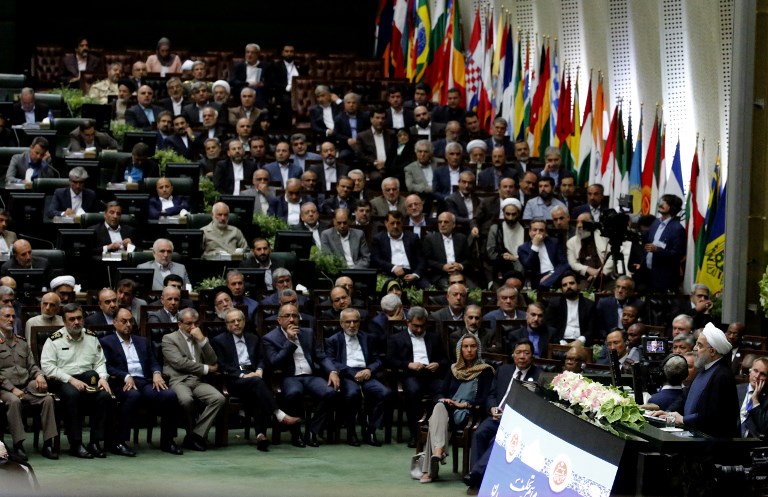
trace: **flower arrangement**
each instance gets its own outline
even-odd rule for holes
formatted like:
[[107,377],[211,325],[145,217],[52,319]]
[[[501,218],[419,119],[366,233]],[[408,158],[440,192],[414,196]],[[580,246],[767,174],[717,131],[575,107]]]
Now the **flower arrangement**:
[[563,372],[555,377],[550,386],[558,395],[561,400],[569,404],[574,411],[583,413],[597,421],[604,420],[608,423],[614,423],[618,422],[633,425],[640,427],[646,422],[639,408],[633,399],[616,387],[603,385],[586,378],[579,374],[570,372]]

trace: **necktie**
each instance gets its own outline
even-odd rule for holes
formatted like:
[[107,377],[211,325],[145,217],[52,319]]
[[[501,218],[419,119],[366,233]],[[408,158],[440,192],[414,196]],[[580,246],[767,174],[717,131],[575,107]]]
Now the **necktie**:
[[522,381],[522,372],[523,371],[519,370],[516,372],[515,379],[517,381]]
[[745,409],[747,413],[752,409],[753,405],[751,394],[750,392],[750,396],[747,401],[746,407]]

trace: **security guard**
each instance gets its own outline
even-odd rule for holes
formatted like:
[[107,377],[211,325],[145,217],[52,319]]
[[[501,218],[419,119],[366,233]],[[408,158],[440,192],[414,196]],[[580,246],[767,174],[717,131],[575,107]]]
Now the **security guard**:
[[[106,454],[100,444],[103,440],[106,414],[112,400],[104,354],[96,334],[83,328],[83,311],[78,303],[68,303],[62,309],[65,326],[53,334],[44,344],[41,356],[41,368],[49,379],[58,381],[52,382],[51,389],[60,396],[67,436],[70,448],[68,453],[76,457],[88,459],[95,457],[104,458]],[[90,422],[90,442],[86,448],[82,444],[82,423],[84,411],[88,411]]]
[[23,445],[25,434],[22,418],[22,403],[41,406],[41,418],[45,442],[42,451],[43,456],[50,459],[59,459],[53,445],[53,441],[58,432],[54,414],[54,398],[47,394],[48,387],[45,377],[35,362],[33,353],[24,338],[13,334],[15,311],[11,305],[0,306],[0,400],[7,405],[7,418],[13,442],[11,456],[23,462],[28,460]]

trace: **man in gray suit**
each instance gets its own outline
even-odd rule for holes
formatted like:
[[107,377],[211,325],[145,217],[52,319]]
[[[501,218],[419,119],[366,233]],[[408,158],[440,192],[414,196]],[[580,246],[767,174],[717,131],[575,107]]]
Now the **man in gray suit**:
[[33,139],[28,151],[12,156],[6,174],[6,184],[13,183],[24,183],[31,186],[33,179],[42,178],[52,178],[60,176],[57,170],[48,162],[50,159],[48,140],[42,136],[38,136]]
[[370,252],[363,231],[356,229],[350,229],[349,224],[349,209],[340,208],[335,211],[333,227],[325,230],[321,233],[321,246],[323,250],[331,252],[344,258],[347,263],[347,268],[360,269],[364,269],[369,267],[370,261]]
[[152,250],[155,261],[148,261],[137,266],[137,268],[150,268],[154,269],[152,290],[163,290],[164,286],[163,281],[168,274],[176,274],[183,278],[185,286],[190,284],[186,268],[183,264],[173,262],[172,258],[174,247],[171,241],[163,238],[159,238],[153,243]]
[[372,213],[374,217],[386,217],[388,212],[392,210],[398,210],[403,216],[407,216],[407,210],[405,206],[405,201],[400,195],[400,183],[398,179],[394,177],[388,177],[382,181],[382,191],[383,195],[375,198],[370,201],[372,209]]
[[404,167],[406,188],[408,192],[415,193],[431,193],[432,189],[432,180],[434,171],[437,165],[433,155],[433,145],[429,140],[423,139],[416,142],[414,146],[416,156],[416,160]]
[[170,285],[163,288],[160,300],[160,302],[164,307],[160,310],[147,313],[147,323],[178,323],[178,315],[179,305],[181,298],[179,289]]
[[266,215],[269,208],[269,202],[274,196],[274,187],[269,186],[270,177],[269,172],[263,169],[258,169],[254,171],[252,179],[252,188],[247,189],[240,192],[240,196],[247,196],[254,197],[254,213],[260,213]]
[[[187,433],[184,442],[184,447],[192,450],[205,451],[208,433],[212,425],[225,401],[224,396],[213,386],[200,380],[207,374],[217,372],[218,367],[216,354],[208,339],[198,327],[199,316],[196,310],[187,307],[180,314],[178,330],[163,337],[162,344],[164,363],[163,372],[169,376],[170,387],[176,394],[185,416]],[[204,404],[203,413],[196,415],[196,400]]]

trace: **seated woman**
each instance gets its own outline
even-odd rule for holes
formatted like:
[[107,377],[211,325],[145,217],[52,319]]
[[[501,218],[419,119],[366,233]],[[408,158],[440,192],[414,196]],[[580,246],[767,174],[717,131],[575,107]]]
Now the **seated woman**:
[[420,483],[429,483],[438,477],[439,465],[445,463],[447,442],[453,430],[464,428],[469,421],[469,412],[473,405],[485,405],[494,376],[494,369],[480,358],[481,345],[473,334],[464,334],[456,345],[456,362],[451,366],[451,370],[444,383],[443,392],[446,396],[437,402],[428,421],[429,430],[424,450],[425,454]]
[[139,142],[133,146],[130,159],[127,157],[118,161],[112,176],[112,183],[121,183],[125,182],[140,183],[144,178],[160,176],[158,163],[149,156],[149,147],[145,143]]
[[148,217],[150,220],[162,217],[184,215],[188,213],[190,209],[189,203],[186,196],[173,196],[173,186],[171,182],[168,178],[163,177],[158,179],[156,185],[157,197],[151,197],[149,204],[149,213]]

